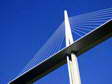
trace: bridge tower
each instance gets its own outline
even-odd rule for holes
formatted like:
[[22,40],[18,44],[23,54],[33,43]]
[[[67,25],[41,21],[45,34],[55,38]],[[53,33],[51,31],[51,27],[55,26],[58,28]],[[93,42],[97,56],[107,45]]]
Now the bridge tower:
[[[80,76],[78,64],[77,57],[74,53],[70,53],[72,54],[69,56],[67,56],[67,61],[69,74],[70,84],[81,84]],[[71,46],[69,45],[73,44],[74,40],[73,42],[73,38],[70,25],[68,15],[66,10],[64,11],[65,25],[65,36],[66,40],[65,38],[66,43],[66,47]]]

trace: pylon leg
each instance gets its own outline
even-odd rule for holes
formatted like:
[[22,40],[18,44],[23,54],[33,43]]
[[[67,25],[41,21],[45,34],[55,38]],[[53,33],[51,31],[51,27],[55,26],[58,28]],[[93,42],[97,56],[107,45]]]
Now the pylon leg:
[[69,72],[70,84],[81,84],[80,75],[79,70],[78,63],[76,55],[72,53],[71,56],[67,56],[67,60],[68,68]]

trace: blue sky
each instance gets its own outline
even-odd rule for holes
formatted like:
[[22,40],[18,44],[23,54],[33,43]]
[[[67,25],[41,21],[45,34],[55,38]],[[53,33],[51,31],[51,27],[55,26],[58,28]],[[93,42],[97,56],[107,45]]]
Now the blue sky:
[[[37,51],[46,41],[56,29],[62,22],[64,18],[63,16],[63,12],[66,8],[68,11],[70,16],[73,16],[89,12],[94,11],[101,9],[108,8],[112,7],[112,0],[0,0],[0,68],[0,84],[7,84],[7,82],[16,76],[24,67],[27,63]],[[109,40],[105,42],[93,49],[83,55],[79,57],[79,63],[82,80],[82,84],[112,84],[112,69],[111,67],[112,63],[111,59],[112,59],[111,49],[112,50],[111,45],[112,47],[112,39],[109,39]],[[64,66],[55,71],[47,76],[41,80],[40,80],[38,84],[68,84],[69,80],[68,79],[67,68],[65,64]]]

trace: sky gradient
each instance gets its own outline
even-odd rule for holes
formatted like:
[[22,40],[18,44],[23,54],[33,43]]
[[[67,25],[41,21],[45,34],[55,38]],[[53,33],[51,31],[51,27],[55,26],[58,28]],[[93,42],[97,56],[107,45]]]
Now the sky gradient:
[[[69,16],[73,16],[89,12],[94,11],[101,9],[108,8],[112,7],[112,0],[0,0],[0,68],[0,84],[6,84],[19,73],[33,56],[42,46],[47,40],[63,21],[64,19],[63,14],[63,12],[66,8],[68,10]],[[111,68],[112,62],[112,53],[111,55],[112,47],[111,49],[112,43],[112,38],[99,45],[88,52],[82,55],[78,58],[79,62],[79,65],[81,74],[82,84],[112,84],[112,66]],[[68,66],[64,65],[38,82],[38,84],[67,84],[69,83],[67,67]]]

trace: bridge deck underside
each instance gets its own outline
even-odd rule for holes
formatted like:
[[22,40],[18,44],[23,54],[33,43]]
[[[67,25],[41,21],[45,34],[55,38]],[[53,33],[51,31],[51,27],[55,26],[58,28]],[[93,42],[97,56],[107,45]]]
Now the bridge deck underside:
[[78,40],[76,41],[68,47],[65,48],[61,50],[47,59],[45,60],[44,61],[33,68],[19,77],[11,81],[10,84],[31,84],[35,81],[38,80],[49,73],[63,65],[66,64],[66,58],[69,54],[70,55],[71,52],[75,53],[78,57],[79,56],[89,50],[94,47],[98,44],[99,44],[112,36],[112,20],[110,21],[109,21],[97,28],[89,33]]

